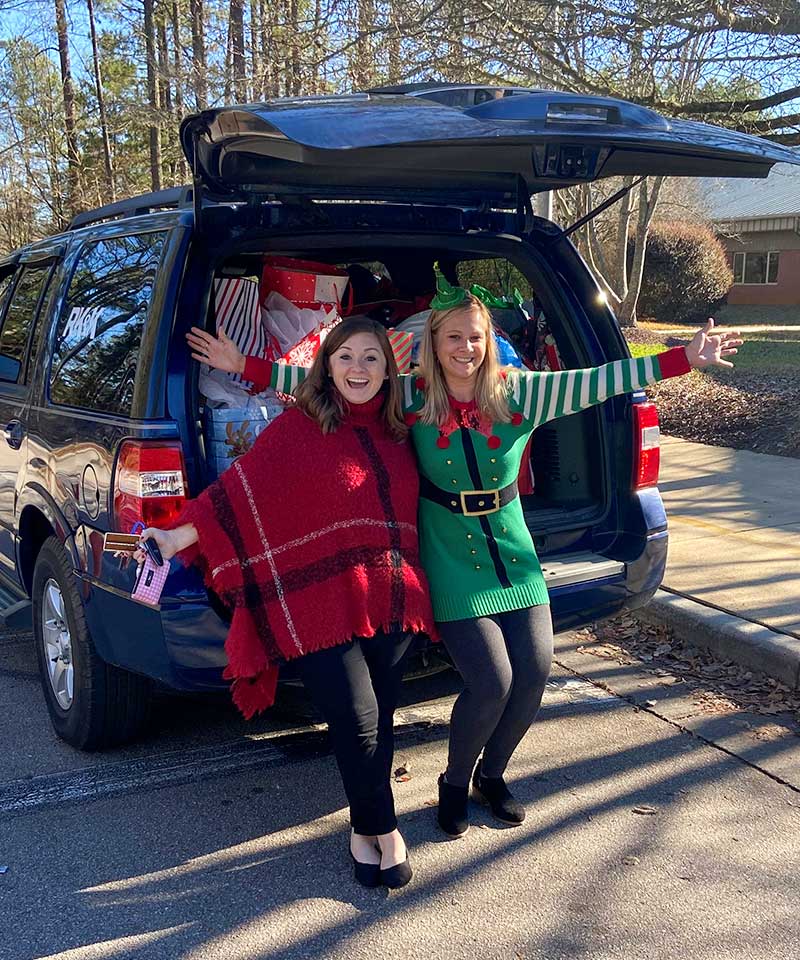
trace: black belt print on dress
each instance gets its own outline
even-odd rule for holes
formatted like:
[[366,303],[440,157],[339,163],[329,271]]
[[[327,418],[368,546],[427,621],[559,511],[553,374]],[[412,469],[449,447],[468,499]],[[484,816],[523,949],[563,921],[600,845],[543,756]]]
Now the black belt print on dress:
[[[487,546],[493,563],[496,575],[502,587],[507,588],[512,587],[506,568],[503,562],[487,516],[482,515],[477,518],[487,542]],[[460,430],[465,457],[471,481],[475,490],[485,489],[482,479],[470,431],[462,426]]]

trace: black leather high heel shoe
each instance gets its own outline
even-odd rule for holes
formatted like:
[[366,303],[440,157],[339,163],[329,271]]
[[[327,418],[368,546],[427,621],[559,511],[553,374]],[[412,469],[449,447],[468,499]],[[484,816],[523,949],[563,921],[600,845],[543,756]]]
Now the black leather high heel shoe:
[[380,869],[379,873],[380,883],[390,889],[397,889],[403,887],[411,880],[413,873],[409,860],[408,852],[407,852],[405,861],[385,869]]
[[381,885],[381,872],[379,864],[367,863],[357,860],[351,849],[350,855],[354,865],[354,876],[357,882],[363,886],[369,888],[375,888]]

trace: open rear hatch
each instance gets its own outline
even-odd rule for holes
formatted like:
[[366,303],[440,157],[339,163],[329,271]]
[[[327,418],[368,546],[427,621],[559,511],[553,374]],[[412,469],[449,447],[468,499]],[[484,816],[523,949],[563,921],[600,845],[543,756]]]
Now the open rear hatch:
[[181,126],[181,142],[196,180],[211,196],[245,199],[260,195],[419,200],[512,209],[534,193],[612,176],[635,175],[766,177],[775,162],[800,163],[800,157],[793,151],[760,138],[691,121],[669,120],[650,110],[622,100],[543,91],[502,98],[463,110],[415,97],[361,94],[337,97],[297,98],[208,110],[187,118]]

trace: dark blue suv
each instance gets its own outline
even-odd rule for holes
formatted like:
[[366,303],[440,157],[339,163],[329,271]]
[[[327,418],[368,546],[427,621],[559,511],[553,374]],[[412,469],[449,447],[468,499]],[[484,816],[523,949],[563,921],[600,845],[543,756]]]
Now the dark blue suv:
[[[517,93],[461,107],[400,93],[297,99],[205,111],[184,121],[179,136],[195,177],[190,187],[127,200],[78,216],[65,233],[25,247],[0,261],[0,406],[5,442],[0,443],[0,600],[6,625],[33,628],[47,707],[58,735],[87,750],[133,739],[146,723],[154,683],[185,691],[221,688],[228,615],[194,570],[174,564],[158,609],[131,600],[133,565],[103,550],[103,533],[167,521],[214,476],[197,369],[183,339],[190,325],[214,324],[214,279],[258,276],[265,254],[289,255],[390,277],[400,299],[427,292],[433,261],[444,262],[458,279],[519,285],[563,366],[590,366],[628,355],[618,325],[565,230],[532,214],[531,195],[605,177],[635,174],[765,176],[776,161],[797,162],[793,152],[753,137],[663,117],[623,101],[541,92]],[[573,627],[647,601],[661,581],[667,548],[667,522],[657,489],[658,427],[654,409],[641,395],[623,397],[543,427],[535,436],[531,453],[533,484],[523,503],[549,583],[557,628]],[[519,316],[506,310],[507,333],[531,360]]]

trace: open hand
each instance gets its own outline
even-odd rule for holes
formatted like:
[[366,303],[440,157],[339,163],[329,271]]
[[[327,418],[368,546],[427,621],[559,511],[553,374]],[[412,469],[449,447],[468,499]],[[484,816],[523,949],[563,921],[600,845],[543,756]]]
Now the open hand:
[[236,345],[222,330],[218,331],[217,337],[197,327],[192,327],[190,332],[185,335],[189,346],[192,351],[192,358],[211,367],[231,373],[244,373],[245,358]]
[[739,331],[729,331],[714,333],[714,320],[709,318],[704,328],[696,334],[686,348],[687,357],[692,367],[702,369],[710,366],[733,367],[733,363],[724,358],[738,353],[737,349],[743,342]]

